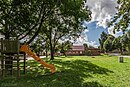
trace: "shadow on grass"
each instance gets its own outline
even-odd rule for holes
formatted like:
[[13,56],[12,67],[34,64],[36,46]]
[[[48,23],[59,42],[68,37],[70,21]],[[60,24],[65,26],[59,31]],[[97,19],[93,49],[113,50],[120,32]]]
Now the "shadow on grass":
[[[92,76],[92,74],[104,74],[108,75],[108,74],[113,72],[107,69],[96,65],[88,61],[82,60],[74,60],[72,61],[54,61],[54,63],[57,68],[57,72],[55,74],[47,76],[42,75],[39,73],[38,72],[42,70],[42,71],[46,71],[42,69],[41,70],[39,66],[36,66],[34,71],[30,71],[27,75],[19,78],[20,79],[6,80],[6,83],[13,83],[20,87],[26,87],[24,86],[29,87],[102,87],[104,86],[99,83],[95,81],[85,82],[84,79],[94,78]],[[34,65],[38,64],[35,62],[33,62]],[[4,80],[1,82],[5,82]]]
[[[88,61],[82,60],[74,60],[72,61],[64,61],[66,62],[62,61],[64,62],[59,61],[55,61],[56,68],[57,67],[61,69],[59,70],[63,70],[67,71],[69,69],[76,72],[80,72],[81,74],[84,73],[89,74],[87,73],[98,74],[105,74],[112,73],[114,72],[107,69],[96,65]],[[63,67],[58,67],[61,66]]]

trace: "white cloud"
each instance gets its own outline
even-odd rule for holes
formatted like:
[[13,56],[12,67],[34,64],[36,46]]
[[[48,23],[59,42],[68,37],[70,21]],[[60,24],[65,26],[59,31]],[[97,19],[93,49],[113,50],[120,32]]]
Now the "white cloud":
[[[92,15],[90,16],[92,16],[92,20],[90,21],[94,22],[92,21],[97,21],[97,26],[101,26],[105,28],[107,28],[107,23],[111,21],[111,20],[114,16],[117,11],[115,7],[118,6],[117,1],[118,0],[87,0],[87,5],[90,9],[92,11]],[[115,32],[115,35],[113,32],[114,27],[113,26],[108,28],[108,33],[114,35],[116,37],[121,36],[119,35],[123,35],[122,34],[121,30],[120,32]],[[117,20],[118,21],[121,19]]]
[[82,34],[79,38],[78,37],[75,43],[80,44],[88,43],[88,39],[87,35]]
[[108,33],[114,35],[115,36],[113,32],[114,26],[113,26],[109,28],[108,29]]
[[96,48],[99,46],[97,45],[96,41],[89,41],[87,35],[82,34],[79,38],[78,37],[74,44],[76,45],[80,45],[87,44],[88,46],[92,46]]
[[91,14],[92,18],[92,21],[98,21],[98,25],[101,26],[103,26],[105,29],[107,26],[107,22],[110,21],[110,20],[115,13],[116,13],[116,9],[115,8],[117,5],[116,0],[87,0],[87,5],[90,9],[92,12],[92,16]]
[[121,31],[116,31],[114,35],[114,32],[113,34],[114,26],[108,28],[108,33],[116,37],[124,35],[123,34],[123,32]]
[[96,48],[98,48],[98,44],[97,46],[96,41],[91,41],[88,43],[91,47],[92,46]]
[[[87,25],[89,23],[91,23],[95,21],[97,22],[97,25],[95,26],[99,27],[101,26],[105,28],[105,29],[107,28],[107,24],[111,19],[117,11],[115,7],[119,4],[116,3],[117,0],[87,0],[86,7],[87,5],[90,9],[92,13],[91,18],[92,16],[92,20],[89,22],[85,22],[84,20],[84,24]],[[81,35],[82,36],[78,38],[76,42],[77,44],[81,44],[86,43],[89,45],[96,47],[98,47],[96,41],[90,41],[89,42],[88,37],[85,32],[89,32],[90,31],[86,29]],[[117,37],[119,35],[121,35],[121,32],[116,32],[116,34],[113,33],[113,27],[109,28],[108,29],[108,33],[113,35]],[[83,27],[85,27],[84,25]]]
[[86,29],[83,31],[84,33],[89,32],[89,31],[90,30]]

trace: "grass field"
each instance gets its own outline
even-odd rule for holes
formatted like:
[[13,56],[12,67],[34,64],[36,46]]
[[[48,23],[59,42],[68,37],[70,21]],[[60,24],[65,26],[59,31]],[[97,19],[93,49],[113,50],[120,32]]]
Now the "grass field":
[[[0,87],[130,87],[130,58],[126,58],[124,59],[124,63],[119,63],[118,61],[118,57],[114,56],[109,56],[104,55],[100,56],[93,56],[95,57],[89,56],[79,56],[61,57],[56,57],[54,61],[49,62],[46,60],[49,63],[51,63],[55,65],[57,69],[57,71],[55,74],[51,75],[45,75],[44,76],[45,72],[49,72],[49,71],[42,68],[41,67],[38,63],[32,60],[33,61],[28,61],[27,65],[30,66],[28,69],[27,73],[25,76],[21,76],[19,79],[15,78],[11,78],[7,77],[3,79],[1,79],[0,83]],[[31,67],[32,66],[36,66],[35,67]]]

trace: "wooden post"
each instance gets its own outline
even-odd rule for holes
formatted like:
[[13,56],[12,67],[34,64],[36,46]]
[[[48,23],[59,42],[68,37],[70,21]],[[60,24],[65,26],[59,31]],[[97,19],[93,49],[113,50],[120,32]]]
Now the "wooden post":
[[26,74],[26,53],[24,53],[24,74]]
[[20,71],[19,62],[19,58],[17,54],[17,77],[21,76],[20,75]]
[[5,58],[2,58],[1,63],[2,75],[4,78],[4,60],[3,59]]
[[19,53],[20,47],[19,49],[20,45],[20,44],[18,40],[18,38],[16,42],[17,44],[17,49],[16,47],[17,57],[17,77],[21,76],[20,75],[20,67],[19,64],[20,66],[19,61],[20,61],[19,57]]
[[4,67],[5,69],[4,65],[5,67],[4,62],[4,54],[2,53],[3,49],[3,38],[1,38],[1,54],[2,58],[1,62],[2,74],[3,78],[4,76],[4,69],[5,71]]

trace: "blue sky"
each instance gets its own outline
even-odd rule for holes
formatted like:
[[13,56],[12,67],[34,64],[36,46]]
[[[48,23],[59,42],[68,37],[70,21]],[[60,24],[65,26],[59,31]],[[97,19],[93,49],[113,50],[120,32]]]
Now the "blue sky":
[[94,42],[95,40],[95,44],[98,45],[99,45],[99,40],[97,39],[101,36],[100,35],[103,31],[107,33],[107,29],[103,28],[102,26],[98,26],[96,21],[89,23],[84,23],[85,26],[86,24],[88,32],[86,32],[87,38],[88,36],[88,41],[90,42]]

